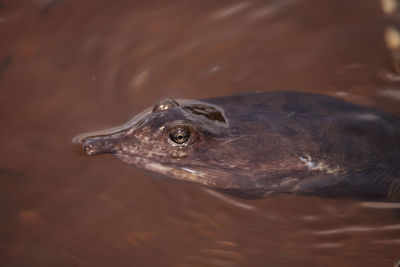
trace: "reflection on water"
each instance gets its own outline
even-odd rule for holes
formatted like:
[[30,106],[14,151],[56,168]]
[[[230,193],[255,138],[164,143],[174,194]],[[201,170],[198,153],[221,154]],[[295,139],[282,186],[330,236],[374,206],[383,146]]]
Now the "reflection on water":
[[147,3],[142,1],[45,1],[4,1],[0,7],[0,30],[4,40],[0,44],[1,131],[0,182],[1,223],[0,260],[2,266],[223,266],[316,266],[391,266],[400,256],[399,207],[352,201],[293,196],[282,196],[258,201],[235,199],[196,186],[152,179],[135,168],[107,158],[91,159],[76,155],[70,145],[70,139],[78,133],[118,125],[139,111],[165,97],[197,99],[226,95],[238,92],[264,90],[297,90],[335,95],[360,104],[376,106],[400,116],[399,87],[395,79],[384,79],[392,70],[392,63],[383,38],[386,21],[379,1],[352,0],[348,1],[291,0],[281,1],[177,1]]

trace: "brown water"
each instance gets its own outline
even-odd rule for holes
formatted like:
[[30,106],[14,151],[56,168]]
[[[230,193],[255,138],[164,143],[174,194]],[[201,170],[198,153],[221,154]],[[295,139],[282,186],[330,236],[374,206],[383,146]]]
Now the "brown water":
[[153,179],[135,168],[110,157],[91,158],[76,154],[71,147],[70,140],[76,134],[121,124],[133,115],[164,97],[190,98],[197,99],[254,90],[296,90],[335,95],[360,104],[376,106],[400,116],[399,84],[380,78],[390,71],[390,59],[382,38],[386,21],[377,1],[355,0],[193,1],[135,1],[87,0],[83,1],[49,0],[15,0],[0,3],[0,113],[2,124],[0,131],[0,266],[391,266],[400,256],[400,208],[347,200],[336,200],[294,196],[283,196],[260,200],[240,200],[206,190],[198,186]]

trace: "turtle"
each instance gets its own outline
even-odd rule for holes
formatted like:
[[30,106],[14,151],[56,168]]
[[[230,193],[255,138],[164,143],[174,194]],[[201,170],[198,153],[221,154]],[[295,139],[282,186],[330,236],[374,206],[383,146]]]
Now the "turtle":
[[379,201],[400,201],[400,119],[394,115],[376,108],[363,106],[330,96],[319,94],[289,91],[266,91],[264,92],[248,92],[228,96],[197,100],[184,100],[164,99],[139,114],[123,125],[111,129],[79,135],[73,141],[88,155],[92,156],[105,153],[111,154],[124,162],[158,175],[176,180],[194,183],[241,198],[256,199],[266,198],[282,194],[294,194],[332,198],[340,198]]

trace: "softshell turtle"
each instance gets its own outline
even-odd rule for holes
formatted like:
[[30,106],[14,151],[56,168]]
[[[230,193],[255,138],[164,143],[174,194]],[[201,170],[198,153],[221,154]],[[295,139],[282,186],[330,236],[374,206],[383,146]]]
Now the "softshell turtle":
[[207,99],[199,101],[166,99],[141,113],[123,126],[100,132],[85,134],[74,138],[88,155],[110,153],[125,162],[161,175],[177,180],[193,182],[240,197],[251,198],[260,198],[283,193],[290,193],[339,198],[355,198],[360,199],[396,201],[400,200],[400,120],[394,116],[383,111],[350,103],[333,97],[315,94],[279,91],[247,93],[225,97]]

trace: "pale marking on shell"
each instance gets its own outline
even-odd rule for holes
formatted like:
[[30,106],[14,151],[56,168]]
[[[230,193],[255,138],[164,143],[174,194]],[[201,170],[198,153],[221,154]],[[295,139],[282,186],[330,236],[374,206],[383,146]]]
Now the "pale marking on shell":
[[365,113],[367,114],[359,114],[357,117],[357,118],[362,120],[371,121],[378,120],[379,118],[379,117],[373,114]]
[[311,157],[309,155],[305,155],[305,157],[301,157],[301,155],[299,158],[309,169],[313,171],[316,170],[323,171],[327,173],[328,174],[338,174],[339,171],[341,171],[341,169],[340,167],[336,167],[332,168],[332,167],[322,162],[313,162]]

